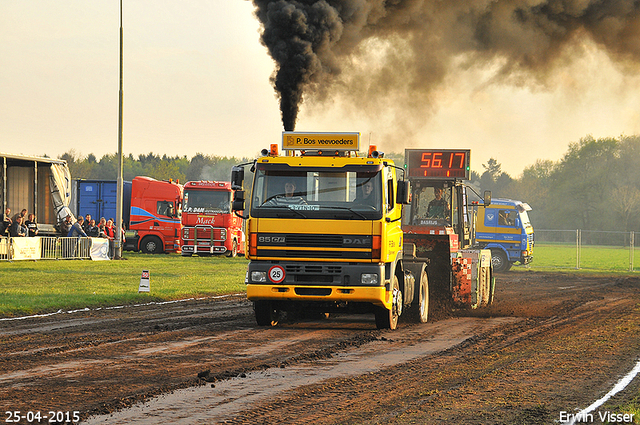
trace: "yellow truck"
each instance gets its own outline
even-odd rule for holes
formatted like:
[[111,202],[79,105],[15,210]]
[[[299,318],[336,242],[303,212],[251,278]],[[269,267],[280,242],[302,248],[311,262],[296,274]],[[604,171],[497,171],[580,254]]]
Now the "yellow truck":
[[[403,170],[371,146],[366,156],[359,156],[359,133],[317,133],[283,132],[281,156],[277,144],[262,152],[263,156],[250,163],[235,166],[232,170],[232,187],[235,191],[232,209],[246,219],[246,257],[250,260],[246,277],[248,299],[253,301],[257,324],[263,326],[275,325],[286,314],[287,318],[310,313],[373,313],[379,329],[395,329],[400,316],[406,312],[411,313],[416,322],[426,322],[428,318],[429,290],[425,263],[421,260],[404,264],[403,255],[402,206],[409,203],[410,187]],[[244,184],[245,167],[250,166],[253,177],[249,195],[245,197]]]

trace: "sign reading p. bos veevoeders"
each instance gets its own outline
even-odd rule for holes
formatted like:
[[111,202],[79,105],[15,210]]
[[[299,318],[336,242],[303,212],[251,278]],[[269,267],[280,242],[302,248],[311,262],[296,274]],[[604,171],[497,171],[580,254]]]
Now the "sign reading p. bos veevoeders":
[[282,147],[283,150],[318,149],[359,150],[359,133],[316,133],[294,132],[283,132]]

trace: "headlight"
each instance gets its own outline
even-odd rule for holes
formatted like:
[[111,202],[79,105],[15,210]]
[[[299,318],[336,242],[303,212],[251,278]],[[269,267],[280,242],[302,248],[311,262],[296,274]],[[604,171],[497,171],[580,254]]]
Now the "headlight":
[[363,273],[365,274],[361,274],[361,284],[370,285],[377,285],[379,281],[378,276],[378,274],[374,273]]
[[252,271],[251,274],[251,281],[254,282],[265,283],[266,281],[266,272],[262,271]]

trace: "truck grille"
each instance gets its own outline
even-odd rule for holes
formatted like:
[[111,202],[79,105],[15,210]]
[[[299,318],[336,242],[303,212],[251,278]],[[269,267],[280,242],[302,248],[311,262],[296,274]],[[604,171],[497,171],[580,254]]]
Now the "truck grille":
[[343,241],[343,237],[339,235],[294,235],[290,234],[285,236],[286,240],[286,246],[323,247],[342,247]]
[[321,264],[303,264],[299,265],[295,264],[287,264],[285,267],[286,274],[293,277],[294,282],[301,284],[317,284],[321,283],[330,284],[340,284],[343,282],[342,277],[343,268],[341,266]]
[[528,237],[528,246],[531,253],[533,252],[534,244],[534,234],[529,234]]
[[285,269],[287,274],[294,273],[316,274],[325,275],[333,274],[338,275],[342,274],[342,267],[338,266],[330,265],[286,265]]
[[256,253],[258,257],[297,258],[352,259],[363,260],[372,259],[372,235],[329,235],[307,234],[276,234],[258,233],[257,238],[257,249]]

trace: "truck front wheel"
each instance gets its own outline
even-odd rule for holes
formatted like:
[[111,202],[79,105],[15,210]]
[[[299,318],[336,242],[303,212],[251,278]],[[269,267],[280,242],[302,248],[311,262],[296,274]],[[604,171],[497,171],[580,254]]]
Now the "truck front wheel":
[[392,282],[392,298],[393,296],[392,307],[390,310],[384,307],[376,306],[374,311],[376,326],[379,329],[389,329],[393,330],[397,328],[398,319],[400,315],[403,301],[402,298],[402,293],[400,290],[397,276],[394,275]]
[[277,325],[278,321],[279,314],[278,310],[274,309],[271,302],[263,300],[254,301],[254,309],[256,320],[258,326],[273,326]]
[[494,271],[499,272],[507,271],[511,268],[511,264],[508,260],[506,254],[502,251],[498,249],[495,249],[491,251],[492,258],[491,259]]
[[148,236],[143,239],[141,245],[141,249],[143,253],[154,254],[158,254],[164,252],[162,241],[156,236]]

